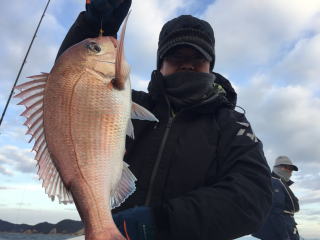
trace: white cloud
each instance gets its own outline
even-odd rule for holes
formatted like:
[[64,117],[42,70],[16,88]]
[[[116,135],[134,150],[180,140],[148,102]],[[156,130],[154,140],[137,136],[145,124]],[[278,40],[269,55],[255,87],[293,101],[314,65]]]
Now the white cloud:
[[5,145],[0,147],[0,163],[2,164],[2,168],[4,168],[3,172],[9,172],[9,174],[12,170],[24,173],[33,173],[35,172],[36,164],[35,159],[34,161],[33,155],[30,151],[30,149],[22,149],[18,147],[9,145]]
[[[32,0],[33,5],[29,3],[31,2],[15,0],[11,1],[0,9],[0,22],[3,23],[2,33],[0,37],[0,41],[2,42],[2,48],[1,53],[2,59],[0,62],[2,71],[0,73],[1,84],[0,93],[0,107],[4,106],[5,102],[7,101],[8,97],[26,53],[41,16],[44,6],[43,1],[37,0]],[[30,52],[23,70],[19,79],[19,83],[26,81],[26,76],[37,74],[41,71],[49,71],[55,58],[59,45],[65,34],[65,28],[61,26],[55,17],[48,11],[43,20]],[[12,103],[15,100],[12,100],[9,109],[11,109]]]
[[[2,166],[0,166],[0,174],[2,174],[8,176],[13,176],[14,175],[12,171],[9,170]],[[0,161],[1,163],[1,158]]]
[[[320,197],[319,182],[317,188],[319,189],[307,189],[300,185],[299,191],[301,195],[302,194],[303,194],[301,198],[300,199],[300,204],[301,202],[302,206],[305,206],[305,204],[319,203],[320,201]],[[309,213],[308,214],[308,215],[313,214],[311,215],[316,215],[320,214],[319,209],[315,208],[314,210]],[[315,180],[319,181],[319,178],[318,178]],[[319,222],[320,220],[320,215],[319,217]],[[301,190],[302,188],[302,192]]]
[[284,0],[280,1],[276,0],[265,1],[253,0],[231,0],[227,1],[217,0],[211,5],[203,15],[212,25],[215,31],[216,41],[217,62],[219,66],[224,68],[224,66],[234,68],[260,66],[271,62],[285,54],[285,50],[302,36],[311,31],[320,31],[314,27],[314,22],[319,20],[320,17],[318,13],[320,6],[320,2],[316,0],[312,1],[307,1],[302,4],[300,0]]
[[[23,126],[23,122],[26,120],[25,117],[20,116],[17,114],[14,118],[11,113],[12,112],[8,112],[8,114],[2,123],[2,128],[0,132],[0,136],[3,138],[9,138],[15,141],[16,142],[23,140],[21,139],[27,140],[31,137],[24,136],[27,130],[27,126]],[[20,112],[24,111],[25,108],[20,106],[17,111],[18,113],[20,109]],[[10,106],[10,111],[12,111],[12,110],[17,107],[13,105]],[[10,121],[6,120],[10,118]],[[2,142],[1,140],[0,143]]]
[[156,53],[159,33],[164,23],[175,16],[176,10],[182,7],[187,7],[194,2],[192,1],[187,1],[177,0],[173,1],[169,0],[151,0],[147,1],[141,0],[137,0],[132,2],[132,11],[129,19],[125,42],[126,42],[126,54],[135,74],[145,75],[150,76],[152,70],[156,68]]
[[133,74],[131,74],[130,77],[132,85],[132,89],[134,89],[140,91],[147,91],[147,88],[149,83],[149,79],[144,79],[137,75]]
[[307,206],[303,205],[302,206],[301,210],[295,215],[295,219],[298,224],[297,226],[300,234],[302,237],[307,238],[318,239],[319,237],[319,231],[318,231],[320,223],[320,211],[317,204],[311,204]]
[[299,41],[288,55],[278,64],[273,72],[273,76],[276,76],[276,81],[278,79],[287,84],[294,84],[303,86],[307,87],[311,90],[320,91],[320,70],[319,66],[320,62],[320,33],[307,38],[304,38]]
[[[300,86],[289,86],[279,87],[272,84],[272,76],[267,77],[268,76],[257,76],[246,86],[242,86],[239,90],[239,104],[248,109],[248,114],[249,118],[254,124],[254,128],[257,134],[263,141],[266,149],[272,149],[272,152],[277,155],[282,155],[284,154],[291,155],[296,163],[306,168],[310,164],[316,162],[320,157],[320,150],[317,146],[317,143],[320,142],[320,113],[318,109],[320,109],[320,99],[316,97],[307,89]],[[272,160],[277,156],[273,155]]]

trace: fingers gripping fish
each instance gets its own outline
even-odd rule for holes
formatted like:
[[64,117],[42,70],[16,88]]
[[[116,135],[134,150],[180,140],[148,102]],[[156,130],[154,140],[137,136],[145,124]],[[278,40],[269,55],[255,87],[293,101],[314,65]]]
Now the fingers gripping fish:
[[112,37],[100,37],[92,39],[87,39],[67,49],[58,59],[49,74],[45,73],[30,77],[32,80],[15,87],[22,91],[15,96],[23,99],[19,104],[26,105],[26,110],[21,114],[27,118],[25,124],[28,128],[27,134],[32,134],[30,141],[35,140],[33,150],[37,152],[35,157],[37,161],[39,178],[43,181],[43,186],[46,192],[52,199],[57,198],[63,203],[75,203],[85,227],[86,240],[102,240],[125,239],[114,224],[111,213],[111,209],[120,205],[128,196],[134,192],[136,179],[123,160],[126,134],[134,138],[131,118],[154,121],[158,121],[149,111],[131,101],[131,88],[129,78],[129,67],[124,58],[123,48],[126,21],[119,42]]

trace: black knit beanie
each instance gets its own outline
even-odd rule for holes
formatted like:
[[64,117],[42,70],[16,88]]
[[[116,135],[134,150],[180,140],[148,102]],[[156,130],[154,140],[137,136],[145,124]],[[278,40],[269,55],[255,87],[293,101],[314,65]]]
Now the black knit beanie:
[[182,15],[169,21],[164,25],[161,31],[159,36],[157,56],[157,69],[160,69],[164,57],[168,52],[171,48],[181,45],[188,45],[194,48],[200,52],[210,63],[211,72],[214,66],[215,60],[215,53],[214,49],[215,41],[213,29],[209,23],[203,20],[197,18],[190,15]]

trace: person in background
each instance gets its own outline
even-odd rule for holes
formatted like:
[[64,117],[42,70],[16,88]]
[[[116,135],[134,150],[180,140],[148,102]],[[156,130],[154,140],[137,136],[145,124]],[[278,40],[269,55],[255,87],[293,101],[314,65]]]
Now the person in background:
[[299,211],[299,202],[297,197],[293,193],[289,186],[293,184],[293,181],[290,180],[293,171],[298,171],[298,167],[294,165],[290,159],[286,156],[279,156],[275,161],[273,168],[272,175],[273,199],[272,207],[269,215],[265,223],[259,231],[252,235],[263,240],[298,240],[300,239],[298,231],[296,226],[297,224],[294,218],[294,214]]
[[[132,100],[152,112],[160,120],[157,124],[145,121],[134,121],[135,140],[127,139],[124,160],[137,178],[136,190],[120,207],[113,210],[115,222],[122,233],[126,231],[132,240],[149,240],[153,239],[170,240],[221,240],[232,239],[258,231],[270,208],[272,199],[271,184],[271,173],[264,156],[262,143],[255,135],[244,114],[235,111],[237,95],[229,81],[221,75],[212,71],[215,63],[215,41],[213,29],[208,22],[189,15],[182,15],[167,22],[163,27],[159,37],[156,69],[152,73],[147,92],[132,90]],[[86,11],[81,13],[67,34],[58,52],[58,56],[72,45],[90,37],[98,37],[100,26],[103,30],[103,35],[116,37],[120,26],[130,7],[132,0],[91,0],[86,3]],[[137,32],[144,30],[136,28]]]

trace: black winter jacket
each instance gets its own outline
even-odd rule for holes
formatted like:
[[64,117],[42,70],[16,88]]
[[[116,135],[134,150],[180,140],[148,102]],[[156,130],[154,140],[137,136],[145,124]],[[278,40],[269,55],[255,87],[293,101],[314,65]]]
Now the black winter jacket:
[[[137,120],[133,120],[135,140],[127,140],[125,159],[129,164],[132,171],[137,178],[137,190],[116,211],[140,205],[151,206],[154,214],[158,232],[157,238],[163,240],[222,240],[233,239],[257,231],[268,212],[271,202],[271,183],[270,170],[265,159],[261,142],[257,139],[244,115],[234,110],[234,104],[229,103],[235,101],[236,95],[228,81],[218,74],[216,82],[222,84],[227,91],[228,100],[225,95],[218,92],[202,103],[186,109],[174,115],[171,113],[170,104],[165,96],[160,77],[155,70],[148,88],[149,93],[134,91],[132,95],[133,101],[147,108],[159,119],[159,123]],[[69,46],[88,37],[92,37],[89,26],[85,21],[82,13],[71,28],[59,51],[60,54]]]

